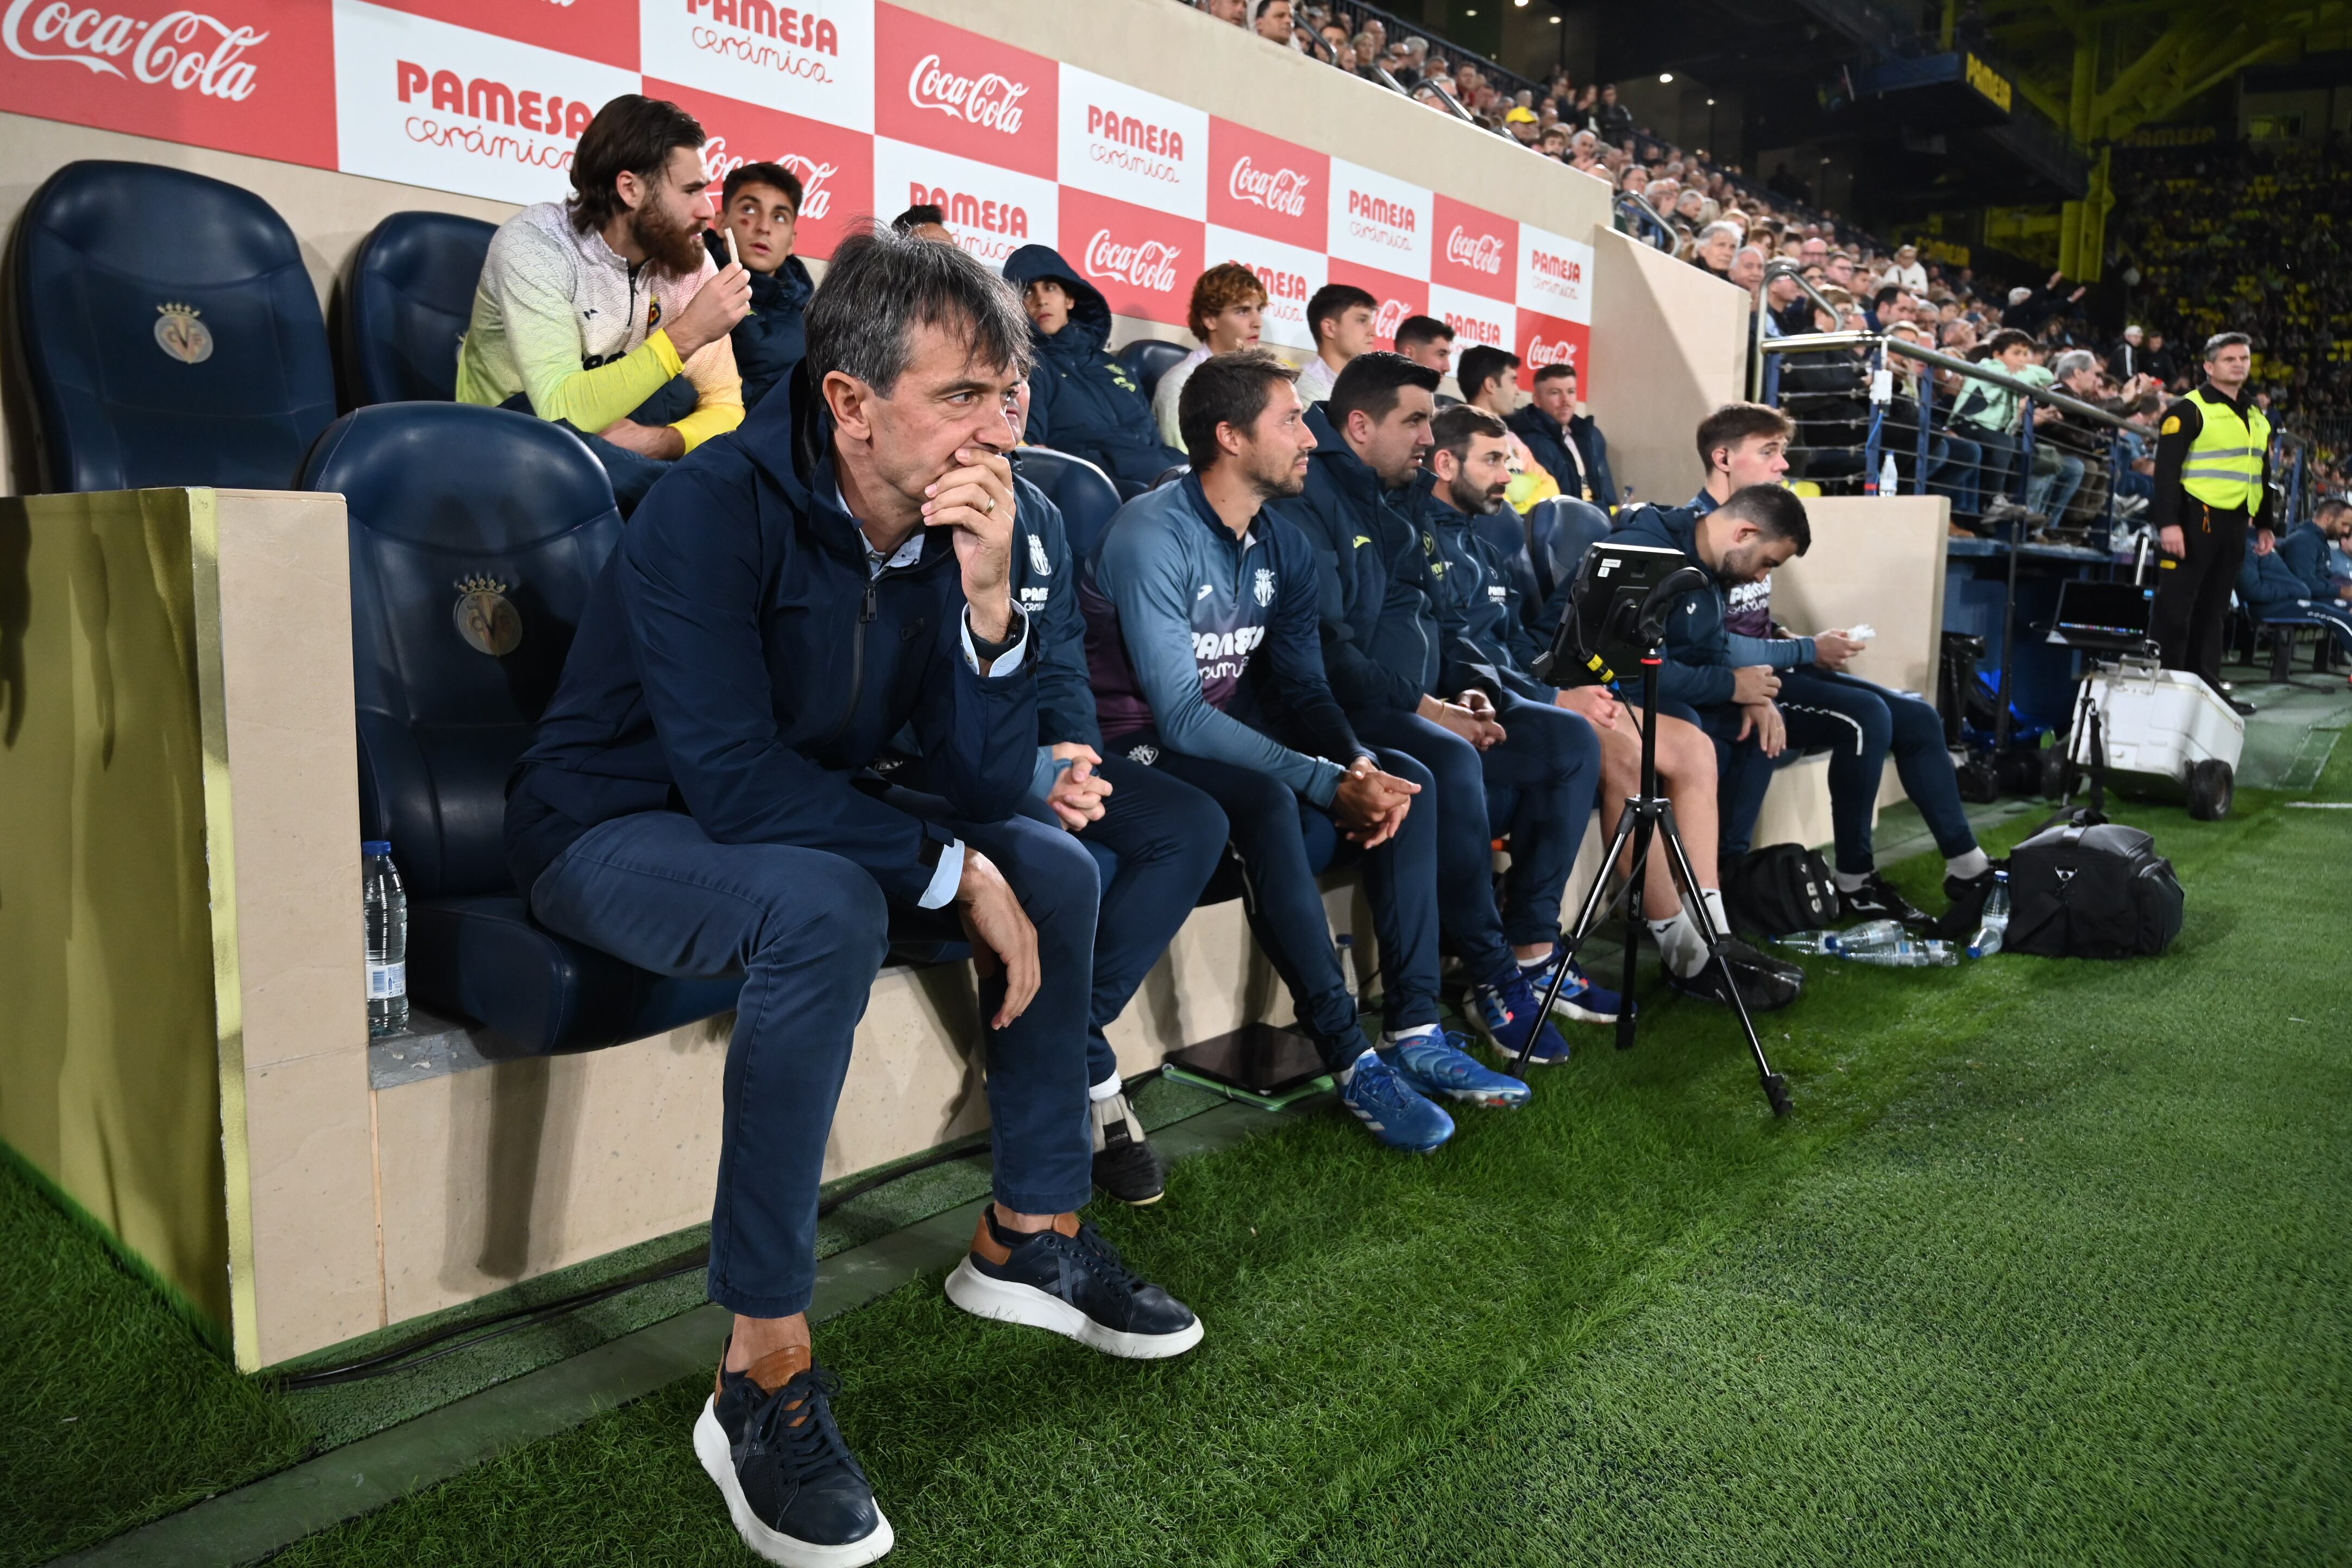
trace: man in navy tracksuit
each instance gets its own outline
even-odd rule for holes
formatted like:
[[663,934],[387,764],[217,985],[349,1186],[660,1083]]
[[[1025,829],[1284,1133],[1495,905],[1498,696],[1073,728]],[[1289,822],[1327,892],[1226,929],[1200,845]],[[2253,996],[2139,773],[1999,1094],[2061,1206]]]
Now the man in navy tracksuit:
[[[1443,632],[1423,585],[1431,575],[1422,545],[1422,512],[1432,478],[1419,462],[1430,444],[1436,373],[1400,355],[1377,350],[1352,359],[1307,420],[1319,440],[1303,491],[1269,507],[1312,541],[1320,575],[1321,638],[1332,689],[1361,737],[1416,758],[1433,776],[1440,840],[1437,876],[1444,936],[1460,955],[1472,983],[1467,1011],[1483,1032],[1514,1057],[1532,1033],[1531,1062],[1554,1063],[1569,1058],[1569,1046],[1539,1012],[1531,979],[1552,955],[1558,921],[1533,935],[1546,907],[1554,910],[1589,813],[1598,768],[1597,743],[1580,716],[1540,708],[1517,725],[1499,723],[1491,698],[1475,689],[1450,702],[1434,695],[1444,673]],[[1567,812],[1580,797],[1585,814],[1557,828],[1570,844],[1547,901],[1526,889],[1518,954],[1507,936],[1493,887],[1489,781],[1503,789],[1534,788],[1554,812]],[[1617,999],[1572,974],[1559,998],[1572,1019],[1613,1019]]]
[[1507,423],[1555,480],[1562,496],[1590,502],[1611,515],[1617,511],[1620,498],[1609,464],[1606,439],[1591,415],[1577,412],[1577,372],[1573,364],[1563,361],[1542,366],[1535,372],[1532,401],[1509,414]]
[[1084,458],[1107,471],[1126,497],[1141,493],[1169,468],[1183,465],[1185,455],[1161,444],[1147,394],[1124,365],[1106,350],[1112,318],[1105,298],[1048,246],[1032,245],[1016,249],[1004,264],[1003,276],[1021,293],[1031,321],[1036,361],[1031,379],[1027,440]]
[[[1709,572],[1709,586],[1685,596],[1667,621],[1666,659],[1659,673],[1660,706],[1676,708],[1717,739],[1727,781],[1753,776],[1745,770],[1817,746],[1831,749],[1830,782],[1836,841],[1834,877],[1845,919],[1887,917],[1962,936],[1973,929],[1996,875],[1968,822],[1936,711],[1929,706],[1802,656],[1814,639],[1779,640],[1801,644],[1795,659],[1744,661],[1726,627],[1727,589],[1759,580],[1810,546],[1811,533],[1801,500],[1781,486],[1761,483],[1738,490],[1710,510],[1642,508],[1618,531],[1618,542],[1675,549]],[[1877,875],[1873,843],[1873,809],[1890,751],[1909,798],[1917,805],[1947,861],[1948,915],[1933,922]],[[1763,792],[1728,786],[1723,838],[1731,853],[1747,850]]]
[[[2256,621],[2303,618],[2324,624],[2347,653],[2352,653],[2352,609],[2337,597],[2343,589],[2326,573],[2326,535],[2320,523],[2307,522],[2292,530],[2269,553],[2249,549],[2241,559],[2236,590],[2241,603]],[[2350,516],[2340,500],[2322,508],[2322,517],[2331,522]]]
[[2352,580],[2347,580],[2338,553],[2352,536],[2352,504],[2338,497],[2320,501],[2310,519],[2294,527],[2278,539],[2276,552],[2305,587],[2308,597],[2329,603],[2352,598]]
[[[1386,1145],[1426,1153],[1452,1136],[1454,1123],[1429,1095],[1494,1104],[1523,1103],[1527,1086],[1478,1065],[1439,1030],[1435,830],[1427,774],[1412,758],[1360,742],[1326,681],[1318,646],[1318,574],[1307,540],[1272,515],[1265,501],[1297,489],[1314,445],[1289,367],[1260,350],[1211,357],[1197,368],[1180,396],[1180,425],[1196,458],[1187,476],[1128,504],[1103,534],[1082,589],[1097,708],[1108,746],[1208,793],[1226,812],[1256,936],[1292,995],[1299,1022],[1340,1081],[1343,1103]],[[1377,930],[1386,1013],[1383,1048],[1367,1042],[1331,941],[1316,873],[1342,835],[1360,845]]]
[[[1034,632],[1011,597],[1013,413],[1029,352],[1023,323],[999,281],[959,250],[885,232],[845,242],[809,310],[808,401],[778,390],[736,434],[707,443],[654,486],[597,581],[539,734],[511,776],[507,823],[509,862],[535,917],[552,929],[662,974],[745,974],[728,1062],[708,1289],[735,1321],[694,1445],[748,1545],[771,1561],[869,1562],[890,1549],[891,1531],[830,1414],[830,1382],[814,1367],[805,1311],[814,1281],[814,1229],[825,1144],[858,1021],[895,928],[936,937],[959,920],[982,962],[995,1196],[947,1291],[966,1311],[1049,1328],[1116,1355],[1177,1354],[1201,1338],[1193,1314],[1131,1273],[1076,1212],[1091,1193],[1085,1052],[1097,885],[1095,864],[1071,836],[1024,816],[1038,728]],[[937,799],[889,791],[865,770],[892,736],[911,723],[940,788]]]
[[804,311],[815,287],[806,266],[793,251],[803,184],[791,171],[772,162],[751,162],[736,166],[725,179],[719,225],[705,233],[705,244],[720,267],[740,257],[751,285],[750,312],[732,328],[730,337],[747,413],[754,408],[805,353]]

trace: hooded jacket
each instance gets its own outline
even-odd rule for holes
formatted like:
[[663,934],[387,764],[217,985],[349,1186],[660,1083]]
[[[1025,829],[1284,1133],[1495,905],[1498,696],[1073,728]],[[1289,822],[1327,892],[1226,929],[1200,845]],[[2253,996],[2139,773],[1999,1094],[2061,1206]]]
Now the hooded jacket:
[[1107,350],[1112,314],[1099,291],[1078,277],[1055,249],[1034,244],[1016,249],[1004,264],[1003,275],[1018,292],[1040,277],[1057,281],[1072,297],[1071,315],[1060,331],[1049,336],[1031,327],[1038,361],[1030,378],[1029,441],[1087,459],[1108,472],[1128,497],[1148,489],[1167,468],[1184,465],[1184,455],[1162,444],[1141,385]]
[[[751,310],[732,329],[730,335],[737,371],[741,377],[743,408],[755,409],[765,395],[805,353],[804,312],[815,285],[802,258],[791,255],[776,271],[766,275],[747,270],[751,286]],[[705,242],[718,266],[728,265],[724,247],[715,232],[705,232]]]
[[944,530],[924,530],[911,544],[914,558],[870,575],[863,533],[839,499],[829,417],[798,399],[787,380],[736,433],[709,442],[672,467],[641,504],[593,587],[556,692],[509,780],[506,829],[509,866],[526,896],[544,869],[590,827],[635,811],[682,810],[717,843],[783,843],[831,852],[864,866],[892,903],[919,904],[952,836],[858,788],[857,778],[899,727],[912,723],[940,791],[957,816],[992,821],[1012,816],[1027,796],[1038,733],[1036,662],[1024,642],[983,677],[962,650],[964,603],[955,551]]
[[1332,691],[1347,711],[1412,710],[1438,681],[1441,649],[1434,611],[1421,590],[1425,575],[1419,544],[1424,475],[1415,483],[1391,492],[1353,451],[1317,403],[1304,416],[1318,441],[1301,495],[1268,502],[1265,512],[1295,526],[1311,546],[1317,564],[1323,659]]
[[1565,429],[1531,402],[1514,412],[1505,422],[1554,479],[1563,496],[1591,501],[1613,514],[1621,499],[1609,464],[1606,440],[1590,415],[1573,415]]
[[1700,557],[1695,540],[1700,515],[1689,509],[1645,507],[1617,531],[1612,542],[1675,549],[1708,573],[1707,588],[1689,593],[1670,612],[1666,624],[1666,657],[1658,672],[1659,696],[1698,709],[1732,701],[1736,684],[1729,636],[1726,629],[1727,594],[1723,585]]

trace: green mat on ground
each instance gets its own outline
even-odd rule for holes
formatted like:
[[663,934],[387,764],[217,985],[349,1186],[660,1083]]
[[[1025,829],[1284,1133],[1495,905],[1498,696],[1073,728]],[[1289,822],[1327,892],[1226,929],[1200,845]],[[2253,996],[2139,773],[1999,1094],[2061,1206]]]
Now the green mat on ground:
[[[2352,1301],[2342,1140],[2352,1095],[2339,1053],[2352,1023],[2330,941],[2347,909],[2352,819],[2247,795],[2231,821],[2191,825],[2177,809],[2131,801],[2118,814],[2155,829],[2190,887],[2190,925],[2160,963],[2058,964],[2011,956],[1955,971],[1878,972],[1820,961],[1802,1007],[1765,1020],[1801,1114],[1772,1122],[1727,1016],[1660,997],[1632,1054],[1579,1030],[1579,1061],[1538,1078],[1537,1104],[1515,1115],[1466,1112],[1455,1144],[1423,1161],[1387,1155],[1334,1114],[1180,1166],[1165,1204],[1097,1217],[1136,1262],[1202,1311],[1208,1340],[1175,1364],[1117,1364],[1045,1336],[963,1318],[926,1281],[819,1331],[819,1356],[843,1375],[842,1418],[899,1531],[898,1563],[1989,1562],[2340,1561],[2352,1472],[2346,1370]],[[5,1437],[0,1563],[25,1563],[296,1456],[313,1436],[285,1403],[230,1376],[86,1239],[0,1188],[0,1303],[25,1323],[0,1360],[30,1417]],[[696,1378],[292,1549],[281,1563],[746,1563],[685,1437],[708,1384]],[[2336,758],[2319,795],[2352,797],[2352,765]],[[1913,862],[1897,877],[1925,894],[1937,868]],[[84,1411],[96,1434],[52,1424]]]

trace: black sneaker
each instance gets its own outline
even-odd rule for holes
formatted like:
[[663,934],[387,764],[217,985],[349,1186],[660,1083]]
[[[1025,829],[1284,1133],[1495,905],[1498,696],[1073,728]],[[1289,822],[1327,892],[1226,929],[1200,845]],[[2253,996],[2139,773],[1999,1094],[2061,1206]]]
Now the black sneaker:
[[1984,907],[2008,862],[1995,860],[1985,872],[1969,880],[1948,876],[1943,885],[1948,906],[1945,914],[1935,922],[1931,935],[1947,940],[1965,942],[1973,936],[1981,923]]
[[1112,1198],[1135,1207],[1157,1203],[1164,1194],[1164,1170],[1123,1092],[1090,1105],[1093,1145],[1092,1170],[1094,1184]]
[[[1667,984],[1677,993],[1727,1006],[1732,1002],[1732,986],[1749,1013],[1767,1012],[1790,1007],[1801,997],[1806,977],[1801,967],[1767,955],[1743,940],[1734,937],[1724,939],[1719,949],[1724,966],[1710,960],[1697,974],[1685,978],[1666,970]],[[1723,972],[1727,965],[1731,976],[1727,986]]]
[[1904,895],[1874,872],[1860,887],[1850,892],[1841,887],[1838,891],[1841,924],[1892,918],[1908,928],[1923,929],[1933,924],[1930,916],[1909,903]]
[[1059,1215],[1051,1229],[1035,1233],[1013,1232],[996,1224],[992,1204],[981,1217],[971,1250],[945,1283],[949,1300],[975,1315],[1044,1328],[1117,1357],[1152,1360],[1179,1354],[1200,1343],[1203,1328],[1190,1309],[1127,1270],[1116,1250],[1074,1214]]
[[831,1375],[813,1365],[808,1349],[793,1347],[772,1354],[741,1373],[722,1371],[693,1431],[696,1454],[725,1498],[732,1521],[748,1547],[764,1560],[792,1568],[856,1568],[881,1558],[894,1546],[893,1528],[879,1510],[866,1475],[839,1433],[829,1406],[836,1386]]

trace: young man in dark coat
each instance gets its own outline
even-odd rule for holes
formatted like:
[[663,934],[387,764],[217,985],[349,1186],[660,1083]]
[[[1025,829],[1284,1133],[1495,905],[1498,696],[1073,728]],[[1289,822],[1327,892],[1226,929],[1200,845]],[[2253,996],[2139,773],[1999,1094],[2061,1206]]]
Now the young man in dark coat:
[[725,178],[720,226],[706,233],[704,240],[719,267],[738,259],[751,277],[751,310],[731,330],[732,346],[748,413],[805,353],[804,310],[815,286],[805,265],[793,252],[795,230],[803,193],[801,181],[790,171],[776,163],[754,162],[740,165]]
[[[833,1383],[814,1366],[806,1312],[815,1281],[814,1230],[825,1147],[857,1025],[893,936],[967,936],[980,961],[995,1192],[947,1294],[974,1314],[1043,1326],[1122,1357],[1179,1354],[1202,1337],[1192,1312],[1130,1272],[1076,1212],[1091,1194],[1085,1057],[1097,872],[1070,835],[1023,815],[1038,733],[1037,649],[1012,591],[1015,495],[1006,457],[1029,350],[1024,324],[999,280],[958,249],[883,232],[845,242],[809,310],[808,400],[785,384],[736,434],[705,444],[653,486],[592,591],[555,695],[510,779],[506,830],[509,863],[535,916],[551,929],[662,974],[745,974],[728,1062],[708,1290],[734,1322],[694,1444],[747,1544],[768,1561],[864,1564],[889,1551],[892,1532],[829,1410]],[[893,736],[911,725],[933,769],[938,797],[887,789],[866,768]]]
[[1003,273],[1020,293],[1030,319],[1035,362],[1030,380],[1031,402],[1026,439],[1083,458],[1103,468],[1129,498],[1151,486],[1164,471],[1184,465],[1185,455],[1162,444],[1141,384],[1106,350],[1112,316],[1100,292],[1080,277],[1049,246],[1032,245],[1013,252]]
[[1578,408],[1578,373],[1572,363],[1558,362],[1541,367],[1535,372],[1533,399],[1510,415],[1506,423],[1553,477],[1562,496],[1587,501],[1613,515],[1620,498],[1609,463],[1606,441],[1594,420]]

